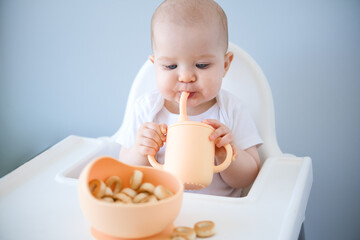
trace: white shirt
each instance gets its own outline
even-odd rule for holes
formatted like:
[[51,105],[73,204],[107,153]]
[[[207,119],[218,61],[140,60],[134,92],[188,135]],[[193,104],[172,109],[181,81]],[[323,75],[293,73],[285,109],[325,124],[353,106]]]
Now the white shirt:
[[[235,96],[225,90],[221,90],[216,98],[216,103],[205,112],[195,116],[188,116],[190,121],[202,121],[206,119],[216,119],[224,124],[231,130],[234,137],[234,144],[241,149],[244,150],[250,147],[261,144],[262,140],[259,135],[254,122],[250,114],[239,101]],[[134,105],[134,109],[124,122],[119,131],[118,138],[115,140],[124,147],[128,148],[132,147],[135,142],[136,135],[139,128],[144,122],[166,123],[168,126],[178,121],[179,114],[170,113],[164,106],[164,99],[158,91],[154,90],[144,95],[137,99]],[[241,189],[235,189],[226,184],[222,179],[220,173],[215,173],[211,184],[207,187],[201,190],[193,191],[192,192],[216,195],[223,196],[240,197],[241,193]],[[156,157],[157,161],[163,164],[165,146],[161,148]]]

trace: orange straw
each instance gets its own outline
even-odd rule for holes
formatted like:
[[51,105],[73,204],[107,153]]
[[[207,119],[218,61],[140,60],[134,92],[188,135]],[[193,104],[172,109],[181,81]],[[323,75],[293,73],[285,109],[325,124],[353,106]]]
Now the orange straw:
[[180,106],[179,107],[180,113],[178,121],[187,121],[188,119],[186,105],[187,107],[187,99],[190,93],[188,92],[182,92],[181,95],[180,100],[180,104],[179,102]]

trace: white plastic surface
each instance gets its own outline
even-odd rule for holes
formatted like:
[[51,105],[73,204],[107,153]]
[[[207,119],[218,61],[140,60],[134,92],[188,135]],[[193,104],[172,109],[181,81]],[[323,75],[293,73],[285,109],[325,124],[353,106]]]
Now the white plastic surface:
[[[0,239],[34,239],[38,240],[45,239],[92,239],[89,230],[89,226],[80,210],[77,191],[77,174],[87,162],[97,155],[112,155],[114,146],[106,139],[93,139],[74,136],[70,136],[59,143],[1,179],[0,184]],[[216,234],[211,240],[236,239],[297,239],[305,215],[305,211],[312,182],[311,158],[275,157],[266,160],[248,196],[243,198],[231,198],[197,194],[185,193],[182,209],[174,224],[178,226],[183,225],[192,227],[195,222],[206,219],[213,220],[216,224]]]

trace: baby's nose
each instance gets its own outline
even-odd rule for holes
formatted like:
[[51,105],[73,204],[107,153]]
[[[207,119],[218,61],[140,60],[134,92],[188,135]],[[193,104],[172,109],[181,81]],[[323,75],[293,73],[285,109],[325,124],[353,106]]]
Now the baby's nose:
[[182,82],[189,83],[187,82],[192,82],[196,81],[196,76],[194,72],[190,71],[184,71],[179,74],[179,81]]

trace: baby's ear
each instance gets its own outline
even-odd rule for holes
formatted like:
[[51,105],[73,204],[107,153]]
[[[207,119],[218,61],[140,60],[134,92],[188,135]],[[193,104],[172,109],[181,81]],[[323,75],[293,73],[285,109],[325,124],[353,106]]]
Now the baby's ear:
[[149,55],[149,57],[148,57],[151,62],[154,63],[154,55]]
[[224,67],[225,73],[224,71],[224,76],[225,76],[230,67],[231,63],[233,59],[234,55],[232,52],[228,52],[225,56]]

